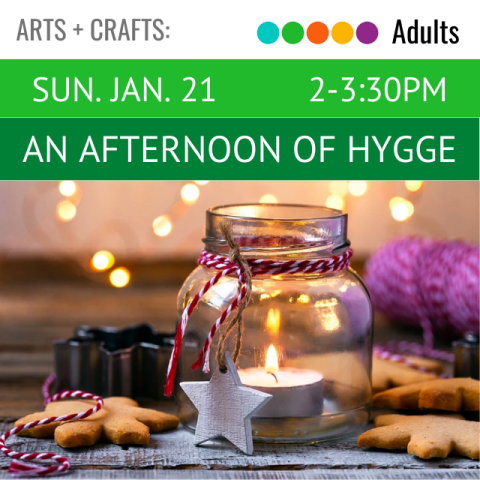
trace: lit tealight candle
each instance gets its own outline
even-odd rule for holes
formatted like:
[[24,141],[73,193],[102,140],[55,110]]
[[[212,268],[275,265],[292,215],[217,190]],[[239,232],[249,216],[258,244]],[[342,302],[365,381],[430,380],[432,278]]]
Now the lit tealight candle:
[[319,415],[323,412],[323,376],[316,371],[312,370],[279,367],[278,356],[274,346],[270,345],[267,351],[265,368],[254,368],[242,369],[238,371],[241,380],[244,385],[272,395],[272,399],[254,416],[258,417],[307,417]]

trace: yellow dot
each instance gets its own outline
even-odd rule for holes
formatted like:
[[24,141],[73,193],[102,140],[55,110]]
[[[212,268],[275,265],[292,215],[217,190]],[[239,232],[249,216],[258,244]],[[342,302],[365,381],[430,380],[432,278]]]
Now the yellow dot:
[[153,227],[154,233],[158,236],[163,237],[169,235],[172,230],[172,224],[168,216],[164,215],[162,215],[154,219],[153,223]]
[[331,31],[331,35],[334,41],[339,44],[346,44],[348,43],[353,39],[354,31],[351,25],[345,22],[339,22],[333,26]]
[[367,182],[363,181],[350,181],[348,184],[348,189],[350,193],[354,196],[361,196],[366,193],[367,187]]
[[399,197],[395,197],[390,200],[389,204],[391,211],[392,217],[397,221],[401,222],[406,220],[412,216],[414,212],[414,208],[413,204],[409,201],[403,198]]
[[61,181],[59,184],[59,190],[61,194],[62,195],[68,197],[74,195],[77,189],[75,182],[71,181]]
[[329,197],[328,195],[326,202],[326,207],[339,210],[343,210],[345,205],[343,198],[337,195],[330,195]]
[[272,194],[265,194],[260,198],[259,203],[278,203],[278,199]]
[[209,181],[194,181],[194,183],[195,183],[200,186],[201,186],[205,185],[209,183]]
[[117,288],[122,288],[126,286],[130,281],[130,274],[129,270],[123,267],[119,267],[111,272],[109,278],[112,285]]
[[99,251],[92,256],[91,265],[94,270],[103,271],[108,269],[114,265],[115,259],[112,253],[108,251]]
[[75,217],[76,213],[76,206],[72,202],[68,200],[63,200],[65,201],[60,201],[57,205],[56,214],[57,212],[57,217],[60,221],[65,222],[69,222]]
[[331,181],[329,185],[329,189],[331,194],[337,195],[342,197],[346,195],[348,192],[348,182],[346,181]]
[[181,197],[184,202],[188,205],[191,205],[195,203],[199,197],[200,193],[198,186],[192,183],[186,183],[182,188],[180,194],[181,192]]
[[407,190],[409,190],[411,192],[416,192],[420,190],[424,182],[422,181],[406,181],[405,183]]

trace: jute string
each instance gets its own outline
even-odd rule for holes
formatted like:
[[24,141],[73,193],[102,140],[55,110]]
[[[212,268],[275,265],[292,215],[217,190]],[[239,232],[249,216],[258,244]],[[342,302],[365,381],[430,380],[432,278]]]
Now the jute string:
[[[230,249],[229,256],[232,262],[236,263],[243,272],[245,276],[246,294],[244,298],[238,307],[235,317],[224,326],[221,332],[217,347],[216,358],[220,370],[223,374],[228,370],[225,361],[225,342],[232,331],[236,326],[236,335],[234,341],[234,348],[232,354],[232,360],[236,363],[241,351],[242,346],[243,324],[243,312],[250,301],[252,285],[252,274],[250,268],[246,259],[242,256],[239,245],[235,241],[232,235],[232,229],[229,222],[223,222],[220,226],[220,230]],[[240,293],[241,286],[239,282],[238,291]]]

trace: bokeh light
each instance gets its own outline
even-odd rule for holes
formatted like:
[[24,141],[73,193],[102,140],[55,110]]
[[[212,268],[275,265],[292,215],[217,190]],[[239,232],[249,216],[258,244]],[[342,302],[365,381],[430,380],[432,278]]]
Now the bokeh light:
[[205,185],[209,183],[209,181],[194,181],[194,183],[200,186],[201,186]]
[[395,220],[400,222],[404,221],[408,219],[413,215],[414,211],[414,206],[410,201],[405,199],[401,197],[394,197],[390,200],[389,205],[392,216]]
[[188,205],[192,205],[196,202],[199,197],[200,193],[198,186],[193,183],[186,183],[182,188],[180,193],[182,199],[184,203]]
[[169,235],[173,228],[172,223],[168,216],[164,215],[162,215],[156,218],[155,218],[152,225],[154,232],[157,236],[163,237]]
[[111,252],[105,250],[99,251],[94,254],[91,261],[91,265],[94,270],[101,271],[107,270],[113,266],[115,262],[115,258]]
[[119,267],[111,272],[109,278],[110,282],[114,287],[118,288],[122,288],[128,285],[130,281],[131,276],[129,270],[124,267]]
[[396,197],[391,198],[389,202],[389,207],[391,210],[393,209],[395,205],[399,204],[405,201],[406,200],[402,197],[400,197],[396,196]]
[[259,203],[278,203],[278,200],[276,196],[272,194],[265,194],[260,198]]
[[342,210],[344,209],[345,205],[344,199],[338,195],[331,195],[327,197],[326,202],[326,206],[333,209]]
[[77,187],[74,181],[61,181],[59,184],[59,190],[60,194],[66,197],[69,197],[75,194],[77,190]]
[[424,181],[405,181],[405,185],[408,191],[412,192],[416,192],[420,190],[422,188]]
[[71,201],[67,200],[62,200],[57,205],[56,212],[58,220],[65,222],[69,222],[75,217],[76,213],[76,207]]
[[367,182],[365,181],[349,181],[348,184],[348,189],[351,195],[356,196],[361,196],[365,194],[367,190]]
[[346,181],[330,181],[329,185],[329,189],[331,194],[336,195],[343,197],[348,194],[348,182]]

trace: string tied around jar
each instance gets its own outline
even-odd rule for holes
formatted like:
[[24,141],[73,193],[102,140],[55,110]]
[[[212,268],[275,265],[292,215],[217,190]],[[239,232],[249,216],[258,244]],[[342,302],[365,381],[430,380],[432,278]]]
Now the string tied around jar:
[[225,348],[225,342],[231,331],[236,327],[237,331],[234,350],[232,357],[236,362],[241,350],[243,324],[242,314],[248,304],[253,278],[260,275],[286,275],[304,273],[312,274],[317,273],[329,273],[339,271],[349,267],[353,252],[352,248],[347,248],[342,254],[319,258],[314,260],[292,260],[282,261],[253,258],[247,258],[242,255],[238,244],[233,238],[230,225],[224,221],[220,228],[224,238],[230,248],[229,257],[210,253],[203,249],[197,263],[209,269],[217,270],[216,274],[208,281],[192,299],[185,308],[177,329],[172,352],[167,371],[167,379],[164,391],[165,395],[169,397],[173,392],[175,375],[180,354],[184,335],[190,317],[203,296],[224,276],[235,275],[238,279],[238,293],[229,305],[215,322],[211,328],[196,362],[192,365],[192,369],[198,369],[202,367],[203,373],[208,373],[210,369],[209,361],[211,344],[216,333],[233,311],[237,311],[235,316],[223,330],[218,345],[216,358],[221,371],[227,371],[224,360]]
[[[240,353],[242,344],[243,322],[242,314],[250,300],[252,285],[252,274],[248,262],[241,254],[239,245],[235,241],[232,236],[230,224],[223,222],[220,227],[223,235],[230,249],[230,259],[239,266],[240,274],[239,279],[238,292],[239,296],[242,295],[242,289],[246,290],[238,306],[236,315],[224,329],[220,337],[217,348],[216,358],[219,368],[222,373],[226,373],[227,369],[225,358],[225,343],[228,336],[235,326],[237,327],[234,350],[232,354],[232,360],[236,363]],[[205,359],[208,363],[209,356],[210,342],[208,348],[205,354]],[[197,361],[192,368],[198,368]]]

